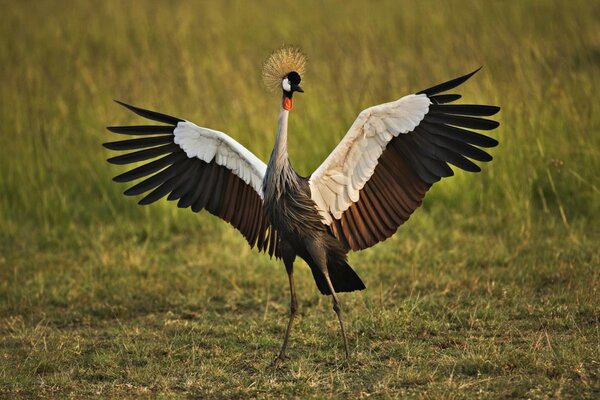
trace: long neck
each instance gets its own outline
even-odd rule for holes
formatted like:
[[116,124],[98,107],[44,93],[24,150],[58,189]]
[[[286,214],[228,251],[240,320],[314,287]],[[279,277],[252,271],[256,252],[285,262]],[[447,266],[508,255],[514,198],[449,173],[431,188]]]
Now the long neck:
[[274,147],[269,161],[263,185],[265,191],[265,195],[273,199],[279,199],[287,190],[298,189],[297,176],[289,161],[287,147],[288,119],[289,111],[283,104],[279,116],[277,134]]
[[288,121],[289,111],[282,107],[279,116],[277,133],[275,143],[269,162],[269,168],[276,170],[273,172],[280,172],[284,167],[289,166],[289,163],[287,147]]

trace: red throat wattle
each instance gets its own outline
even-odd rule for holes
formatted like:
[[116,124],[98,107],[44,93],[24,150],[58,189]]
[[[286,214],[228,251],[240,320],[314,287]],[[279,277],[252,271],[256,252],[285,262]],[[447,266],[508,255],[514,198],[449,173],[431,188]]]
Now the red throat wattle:
[[292,109],[293,105],[293,98],[283,97],[282,104],[283,109],[288,111]]

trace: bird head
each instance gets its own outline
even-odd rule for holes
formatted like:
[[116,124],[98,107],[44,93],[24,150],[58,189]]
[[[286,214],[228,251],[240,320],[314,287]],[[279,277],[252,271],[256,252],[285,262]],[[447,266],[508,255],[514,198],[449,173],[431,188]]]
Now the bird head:
[[294,92],[303,92],[303,90],[299,85],[301,81],[301,75],[305,73],[306,57],[299,48],[284,46],[271,54],[264,63],[262,73],[263,80],[267,88],[274,91],[278,89],[283,91],[282,107],[287,110],[291,109],[292,105],[292,97]]
[[299,73],[295,71],[291,71],[282,81],[282,87],[284,96],[291,98],[294,92],[304,92],[304,90],[300,87],[301,77]]

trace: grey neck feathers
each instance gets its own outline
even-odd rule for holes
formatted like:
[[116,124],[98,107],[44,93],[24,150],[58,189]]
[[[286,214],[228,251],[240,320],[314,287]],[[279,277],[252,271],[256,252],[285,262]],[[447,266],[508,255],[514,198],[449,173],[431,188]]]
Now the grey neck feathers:
[[279,116],[277,134],[274,147],[269,161],[266,173],[266,178],[264,182],[265,188],[265,192],[269,192],[277,198],[281,197],[284,191],[293,187],[298,186],[297,176],[289,161],[287,147],[288,119],[289,111],[281,108]]
[[288,122],[289,111],[282,108],[279,115],[278,122],[278,126],[276,139],[274,147],[269,164],[273,166],[278,169],[284,166],[289,163],[287,148]]

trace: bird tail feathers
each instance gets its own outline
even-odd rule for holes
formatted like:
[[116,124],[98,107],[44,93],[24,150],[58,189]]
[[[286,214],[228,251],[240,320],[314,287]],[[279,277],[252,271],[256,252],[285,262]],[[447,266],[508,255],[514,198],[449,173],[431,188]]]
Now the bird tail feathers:
[[[343,292],[349,292],[366,289],[366,287],[358,275],[346,261],[342,260],[334,264],[328,265],[329,275],[333,286],[336,293]],[[320,269],[314,262],[309,262],[314,279],[319,290],[324,295],[330,295],[331,293],[324,276]]]

